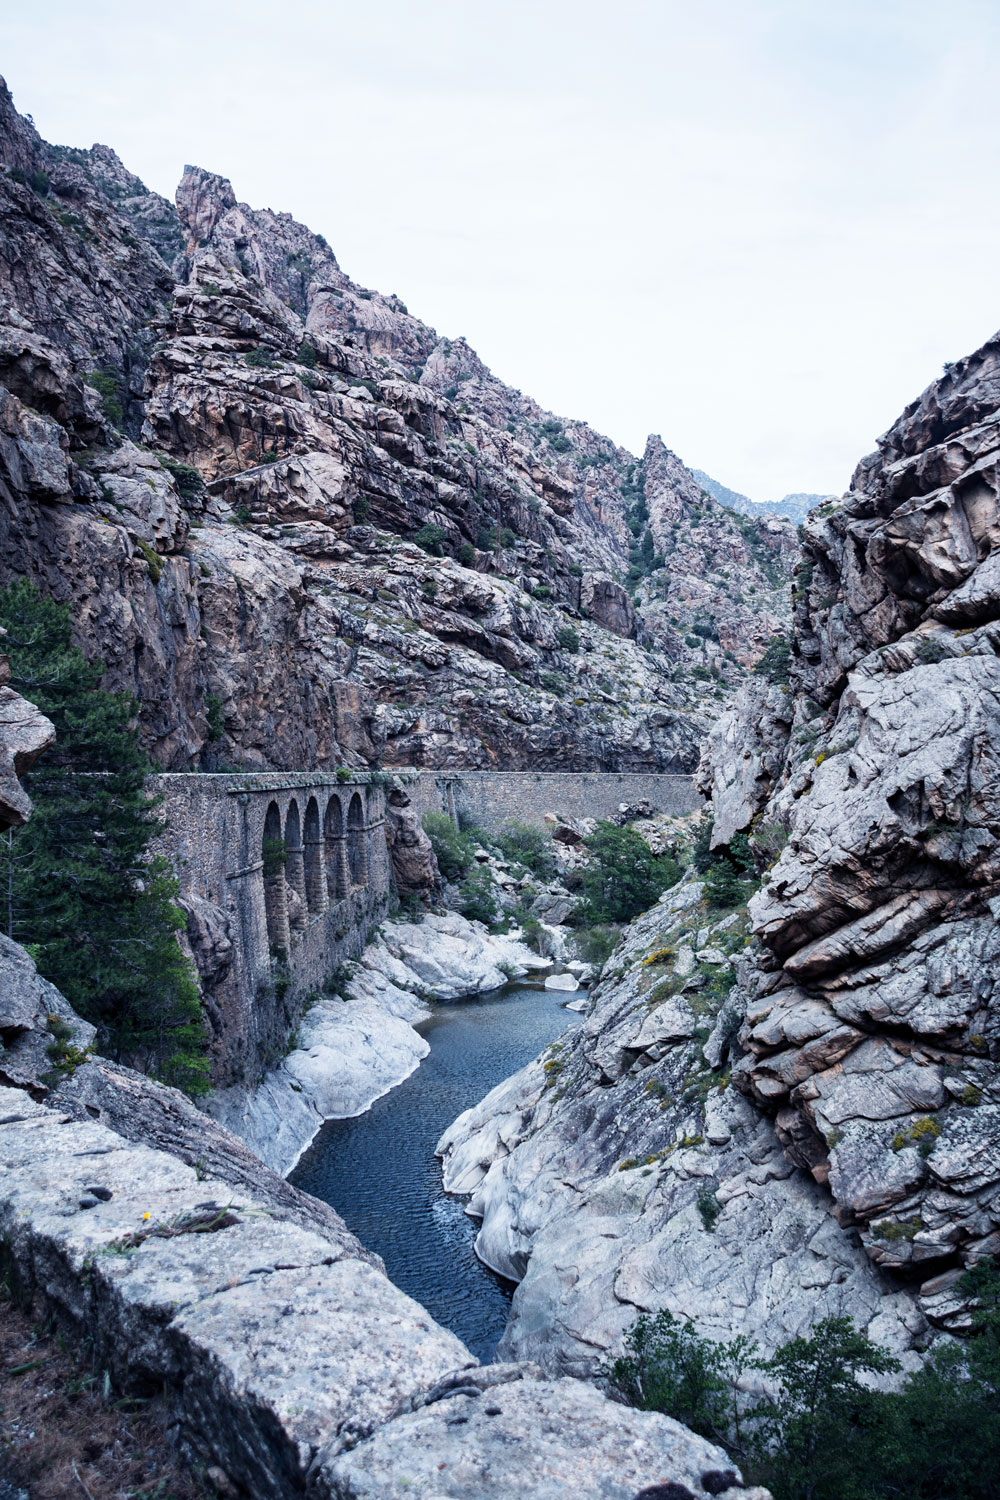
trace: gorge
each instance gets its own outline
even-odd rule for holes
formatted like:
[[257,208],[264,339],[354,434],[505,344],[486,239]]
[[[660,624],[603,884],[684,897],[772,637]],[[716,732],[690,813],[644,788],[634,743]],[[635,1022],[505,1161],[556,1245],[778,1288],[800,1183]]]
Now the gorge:
[[[944,371],[861,462],[844,499],[826,499],[801,523],[727,510],[654,434],[640,457],[502,384],[471,351],[345,275],[325,240],[282,213],[248,208],[223,177],[188,166],[173,204],[147,191],[108,147],[50,147],[0,89],[0,586],[24,581],[69,612],[75,646],[103,666],[103,691],[130,693],[159,823],[150,851],[169,866],[212,1093],[194,1101],[110,1047],[104,1017],[79,1015],[46,976],[46,944],[0,937],[0,1226],[6,1294],[89,1350],[109,1394],[146,1403],[212,1495],[350,1500],[503,1500],[768,1499],[742,1479],[731,1451],[660,1412],[623,1405],[605,1377],[638,1315],[671,1312],[718,1342],[752,1336],[767,1357],[826,1318],[846,1317],[912,1374],[946,1341],[976,1331],[981,1312],[965,1276],[1000,1255],[997,734],[1000,711],[1000,336]],[[53,724],[31,703],[23,639],[9,626],[13,686],[0,685],[0,821],[9,831],[9,886],[39,767],[61,764]],[[648,901],[611,921],[586,894],[597,823],[663,877]],[[518,1284],[495,1356],[507,1295],[492,1275]],[[573,968],[566,991],[535,986]]]

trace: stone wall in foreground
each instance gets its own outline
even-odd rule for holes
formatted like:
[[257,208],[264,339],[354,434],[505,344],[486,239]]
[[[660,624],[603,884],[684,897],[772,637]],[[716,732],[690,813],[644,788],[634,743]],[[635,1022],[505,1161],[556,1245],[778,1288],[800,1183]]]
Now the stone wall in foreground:
[[547,816],[573,820],[590,817],[604,819],[613,817],[621,805],[648,801],[660,812],[681,815],[699,811],[705,804],[689,775],[639,772],[417,771],[395,774],[406,780],[408,793],[417,812],[444,811],[494,832],[512,820],[542,826]]
[[35,1101],[23,1089],[0,1087],[0,1233],[14,1294],[60,1324],[69,1337],[90,1341],[95,1361],[118,1392],[141,1396],[161,1411],[184,1452],[221,1474],[221,1492],[261,1500],[396,1500],[406,1492],[449,1500],[562,1500],[632,1500],[652,1482],[672,1483],[671,1494],[703,1500],[725,1488],[731,1500],[750,1500],[717,1477],[730,1466],[724,1454],[664,1415],[627,1410],[576,1380],[543,1380],[532,1365],[478,1366],[463,1344],[393,1285],[352,1236],[292,1223],[269,1195],[260,1196],[88,1119]]

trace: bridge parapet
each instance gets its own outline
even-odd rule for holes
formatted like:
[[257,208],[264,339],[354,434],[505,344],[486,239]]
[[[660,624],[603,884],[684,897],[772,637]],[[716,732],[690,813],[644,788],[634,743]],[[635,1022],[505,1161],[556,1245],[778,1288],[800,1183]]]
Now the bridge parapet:
[[495,833],[512,820],[544,827],[547,817],[612,819],[620,806],[648,802],[658,811],[680,816],[699,811],[706,805],[691,775],[662,773],[581,771],[571,772],[428,770],[397,770],[394,774],[402,779],[417,812],[443,811]]

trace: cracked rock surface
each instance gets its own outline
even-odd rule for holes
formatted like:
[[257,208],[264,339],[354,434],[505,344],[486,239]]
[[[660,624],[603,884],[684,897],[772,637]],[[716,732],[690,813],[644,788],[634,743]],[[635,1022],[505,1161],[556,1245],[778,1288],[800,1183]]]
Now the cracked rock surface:
[[604,971],[581,1029],[459,1119],[440,1142],[446,1185],[470,1195],[482,1258],[520,1282],[503,1350],[583,1374],[617,1341],[638,1310],[673,1309],[719,1338],[746,1331],[769,1349],[830,1313],[846,1313],[911,1366],[936,1332],[968,1329],[971,1312],[956,1288],[963,1269],[1000,1250],[1000,815],[997,746],[1000,741],[1000,335],[951,368],[914,402],[857,469],[850,494],[814,510],[805,523],[788,681],[753,680],[707,740],[700,785],[712,792],[716,847],[748,831],[763,883],[748,905],[720,921],[690,878],[631,926]]
[[146,189],[106,146],[79,151],[44,143],[0,83],[0,197],[7,234],[0,249],[0,580],[24,573],[71,606],[80,645],[106,662],[108,685],[137,695],[144,741],[164,769],[332,767],[338,765],[692,771],[711,715],[788,617],[786,581],[798,545],[790,523],[738,516],[713,500],[658,437],[639,458],[579,421],[560,420],[496,378],[462,339],[444,339],[391,298],[359,285],[343,272],[326,241],[287,215],[240,204],[226,178],[189,166],[171,203]]

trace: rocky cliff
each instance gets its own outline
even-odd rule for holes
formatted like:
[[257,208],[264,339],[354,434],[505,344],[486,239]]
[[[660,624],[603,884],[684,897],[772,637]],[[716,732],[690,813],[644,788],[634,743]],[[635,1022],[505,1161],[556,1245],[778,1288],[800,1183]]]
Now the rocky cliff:
[[711,715],[787,616],[785,581],[796,542],[791,526],[736,517],[714,502],[657,438],[640,460],[580,422],[560,420],[494,377],[465,342],[438,337],[399,301],[359,285],[344,273],[326,242],[287,215],[240,205],[226,179],[189,166],[172,204],[145,189],[107,146],[78,151],[45,143],[0,93],[0,199],[7,233],[0,247],[0,578],[26,573],[73,606],[80,643],[106,661],[109,684],[137,694],[146,742],[164,767],[329,767],[336,763],[690,770]]
[[[102,1399],[144,1412],[141,1447],[175,1445],[217,1495],[278,1500],[307,1493],[319,1500],[391,1500],[404,1489],[452,1500],[500,1500],[516,1492],[530,1500],[557,1500],[568,1482],[580,1500],[633,1500],[653,1483],[686,1500],[770,1500],[764,1490],[747,1491],[723,1451],[660,1414],[626,1410],[586,1384],[549,1380],[533,1364],[479,1366],[463,1344],[388,1280],[380,1261],[359,1243],[331,1208],[288,1185],[224,1128],[199,1112],[182,1094],[94,1054],[95,1031],[36,970],[27,951],[0,935],[0,1221],[4,1297],[57,1331],[61,1347],[82,1346],[102,1376]],[[51,728],[20,701],[22,710],[12,729],[0,718],[1,765],[38,751]],[[3,821],[23,821],[30,811],[11,768],[0,809]],[[14,1462],[45,1434],[17,1420],[5,1424]],[[383,949],[391,973],[408,972],[398,958]],[[88,1442],[82,1453],[89,1461],[102,1445]],[[73,1478],[91,1495],[74,1461]]]
[[730,910],[691,875],[634,924],[605,969],[580,1031],[463,1116],[441,1142],[447,1185],[470,1194],[484,1260],[521,1281],[504,1347],[563,1369],[587,1370],[639,1311],[670,1307],[718,1337],[749,1331],[769,1349],[828,1314],[851,1313],[873,1338],[912,1361],[939,1329],[961,1332],[971,1313],[955,1286],[964,1268],[1000,1250],[1000,1005],[1000,815],[997,808],[1000,614],[1000,337],[951,368],[911,405],[855,473],[851,493],[809,515],[797,578],[795,631],[786,667],[779,654],[713,729],[704,774],[714,802],[716,847],[747,829],[763,881],[751,900]]

